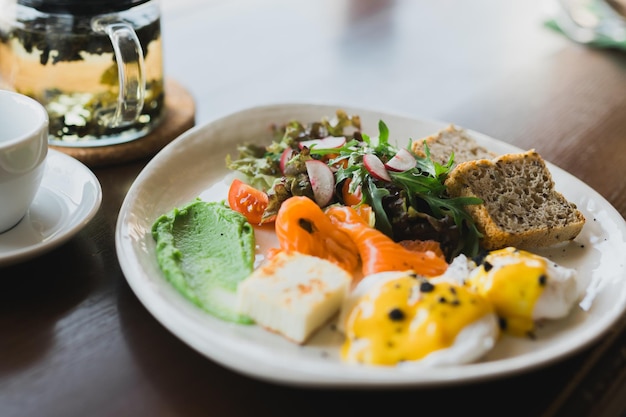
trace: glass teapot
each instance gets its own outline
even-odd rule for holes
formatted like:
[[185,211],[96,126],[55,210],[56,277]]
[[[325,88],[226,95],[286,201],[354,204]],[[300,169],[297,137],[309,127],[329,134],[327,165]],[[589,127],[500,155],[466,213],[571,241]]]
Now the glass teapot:
[[144,136],[157,126],[164,111],[164,91],[159,0],[0,0],[0,88],[11,90],[30,96],[43,104],[48,112],[50,121],[49,140],[51,145],[87,147],[124,143]]

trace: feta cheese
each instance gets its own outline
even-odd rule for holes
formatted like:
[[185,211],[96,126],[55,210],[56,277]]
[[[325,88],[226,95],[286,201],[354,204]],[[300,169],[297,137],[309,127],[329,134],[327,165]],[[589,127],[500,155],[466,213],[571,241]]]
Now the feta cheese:
[[253,319],[258,325],[282,335],[291,341],[302,344],[321,326],[338,312],[345,296],[349,289],[352,278],[350,274],[332,262],[313,256],[293,252],[289,253],[281,251],[265,264],[255,270],[249,277],[239,284],[237,294],[237,307],[239,311]]

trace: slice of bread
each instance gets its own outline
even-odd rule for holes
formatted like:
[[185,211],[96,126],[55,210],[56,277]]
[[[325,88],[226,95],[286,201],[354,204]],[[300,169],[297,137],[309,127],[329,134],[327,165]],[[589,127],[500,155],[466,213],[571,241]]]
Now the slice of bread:
[[454,151],[454,164],[456,165],[462,162],[479,159],[490,159],[496,157],[497,155],[481,146],[464,130],[456,128],[453,124],[432,135],[417,140],[412,143],[412,152],[418,156],[425,157],[424,148],[424,140],[428,146],[432,159],[440,164],[445,165],[448,161],[450,156]]
[[445,183],[451,197],[477,197],[482,199],[484,203],[480,205],[469,205],[465,208],[472,217],[483,236],[481,244],[484,249],[491,250],[512,246],[522,249],[550,246],[574,239],[580,232],[585,222],[583,214],[560,193],[555,190],[553,179],[542,157],[533,149],[523,153],[507,154],[491,159],[483,159],[461,163],[452,170]]

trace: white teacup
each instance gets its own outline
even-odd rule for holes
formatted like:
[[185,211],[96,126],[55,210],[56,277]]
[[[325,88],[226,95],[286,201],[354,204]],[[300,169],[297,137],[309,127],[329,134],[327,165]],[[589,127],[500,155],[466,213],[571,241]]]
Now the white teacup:
[[24,95],[0,89],[0,233],[7,231],[17,225],[27,212],[34,199],[42,180],[48,148],[48,116],[44,107],[38,102]]

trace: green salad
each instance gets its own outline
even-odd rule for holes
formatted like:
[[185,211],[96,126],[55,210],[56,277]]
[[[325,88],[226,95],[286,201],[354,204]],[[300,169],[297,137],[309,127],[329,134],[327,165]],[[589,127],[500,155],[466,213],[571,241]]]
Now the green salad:
[[381,119],[378,124],[378,136],[371,136],[362,131],[360,117],[338,110],[332,119],[326,118],[305,124],[299,121],[292,121],[284,125],[273,127],[274,139],[269,146],[246,143],[238,145],[238,157],[227,156],[226,163],[228,168],[245,174],[249,184],[268,194],[269,203],[263,215],[264,219],[275,216],[283,202],[292,196],[308,196],[323,207],[333,204],[358,205],[368,204],[373,210],[373,226],[398,242],[405,240],[437,240],[448,261],[461,253],[472,257],[478,253],[480,234],[468,213],[464,209],[465,205],[482,204],[478,198],[450,198],[444,183],[454,164],[454,154],[450,155],[446,165],[441,165],[431,158],[427,144],[423,143],[425,158],[412,153],[413,139],[404,148],[391,144],[389,128]]

